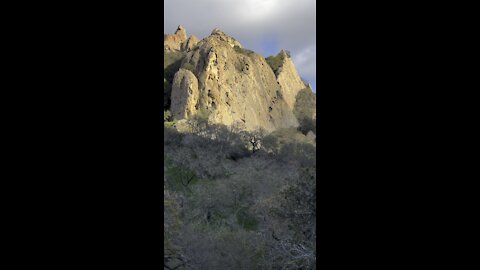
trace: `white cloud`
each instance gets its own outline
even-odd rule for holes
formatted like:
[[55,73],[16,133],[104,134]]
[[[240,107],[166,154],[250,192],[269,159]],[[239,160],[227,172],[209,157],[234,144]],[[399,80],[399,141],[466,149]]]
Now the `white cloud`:
[[315,60],[314,60],[316,56],[316,47],[313,45],[304,48],[297,53],[292,55],[293,61],[300,75],[309,81],[313,80],[316,81],[316,69]]

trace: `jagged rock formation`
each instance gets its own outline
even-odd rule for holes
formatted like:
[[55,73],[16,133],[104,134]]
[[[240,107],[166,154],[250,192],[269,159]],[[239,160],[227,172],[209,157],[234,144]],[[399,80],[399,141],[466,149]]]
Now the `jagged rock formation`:
[[279,53],[282,55],[282,63],[277,73],[277,80],[281,86],[283,95],[286,102],[291,110],[293,110],[295,105],[296,97],[299,91],[307,87],[300,77],[289,55],[283,50]]
[[212,31],[211,35],[218,35],[222,41],[226,41],[232,48],[236,46],[240,48],[244,48],[243,47],[238,41],[231,37],[227,35],[219,29],[217,28],[216,28]]
[[192,49],[198,42],[199,41],[197,37],[193,35],[191,35],[185,42],[181,44],[181,50],[184,51],[188,51]]
[[195,46],[198,41],[197,37],[193,35],[188,38],[187,37],[186,30],[183,26],[179,25],[174,35],[170,35],[168,34],[164,36],[164,50],[171,51],[187,51]]
[[289,56],[283,51],[283,61],[276,75],[264,57],[249,50],[245,50],[239,42],[218,29],[214,29],[211,35],[198,42],[194,36],[187,39],[185,29],[179,27],[175,34],[176,38],[166,38],[165,50],[175,49],[187,51],[181,63],[180,69],[176,72],[172,82],[171,97],[171,110],[174,120],[187,119],[201,112],[206,112],[209,116],[209,121],[229,125],[236,124],[248,130],[254,130],[260,128],[270,131],[281,128],[297,127],[299,123],[292,111],[294,107],[297,93],[306,87],[300,78]]
[[172,88],[173,89],[171,98],[172,102],[171,107],[174,118],[179,119],[183,119],[188,118],[192,116],[196,113],[197,109],[195,107],[199,96],[198,85],[198,81],[194,74],[191,71],[181,68],[175,75]]

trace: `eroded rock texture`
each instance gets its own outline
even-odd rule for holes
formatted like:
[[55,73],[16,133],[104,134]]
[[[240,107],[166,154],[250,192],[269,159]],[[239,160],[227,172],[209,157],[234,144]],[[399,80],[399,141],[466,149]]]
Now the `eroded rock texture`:
[[[292,111],[298,91],[306,87],[298,74],[290,57],[285,55],[281,68],[275,74],[267,63],[264,57],[249,50],[245,50],[239,42],[218,29],[214,29],[211,35],[198,42],[194,35],[187,39],[185,30],[179,27],[174,37],[165,39],[169,41],[165,48],[187,51],[180,68],[174,77],[171,98],[171,109],[173,117],[177,120],[190,118],[201,111],[208,113],[210,122],[228,125],[237,124],[248,130],[254,130],[260,128],[270,131],[281,128],[294,127],[298,126],[298,122]],[[180,41],[179,46],[175,45]]]

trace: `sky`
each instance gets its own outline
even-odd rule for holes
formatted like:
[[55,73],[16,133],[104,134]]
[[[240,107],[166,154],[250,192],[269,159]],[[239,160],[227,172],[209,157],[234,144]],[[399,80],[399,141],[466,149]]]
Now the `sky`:
[[311,84],[316,93],[316,0],[164,0],[164,34],[173,34],[179,25],[183,25],[186,29],[188,36],[194,35],[201,39],[208,37],[214,28],[218,28],[228,35],[236,39],[246,48],[261,54],[265,57],[277,54],[282,49],[290,51],[295,65],[301,77]]

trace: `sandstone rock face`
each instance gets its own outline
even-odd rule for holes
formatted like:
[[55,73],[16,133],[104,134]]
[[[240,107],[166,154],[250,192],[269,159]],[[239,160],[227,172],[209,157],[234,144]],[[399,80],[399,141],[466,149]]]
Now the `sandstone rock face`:
[[283,54],[284,58],[282,65],[277,73],[277,80],[282,89],[282,91],[285,100],[291,110],[293,110],[298,92],[303,89],[307,87],[300,77],[293,63],[292,59],[288,56],[286,52],[282,50],[280,54]]
[[187,38],[186,30],[183,26],[179,25],[175,33],[175,35],[181,39],[181,40],[185,41]]
[[198,81],[195,75],[191,71],[181,68],[175,75],[173,82],[172,88],[171,101],[172,101],[171,108],[172,115],[174,119],[185,119],[190,117],[194,115],[197,111],[195,107],[199,96]]
[[181,50],[184,51],[188,51],[192,49],[198,42],[199,41],[197,37],[193,35],[191,35],[185,42],[181,44]]
[[[279,81],[266,61],[261,55],[242,49],[241,44],[216,28],[210,36],[197,43],[187,54],[183,60],[180,70],[175,74],[172,90],[172,100],[171,109],[174,119],[178,120],[192,117],[201,110],[205,110],[209,115],[209,121],[227,125],[238,124],[248,130],[253,130],[261,128],[271,131],[279,128],[294,127],[298,126],[298,122],[293,113],[290,104],[295,102],[295,94],[300,83],[304,86],[290,59],[285,60],[285,66],[279,73]],[[288,82],[291,78],[295,82]]]
[[171,35],[169,34],[165,35],[164,40],[164,50],[167,51],[181,51],[185,52],[190,50],[198,43],[198,39],[197,37],[193,35],[188,38],[187,35],[186,30],[183,26],[179,25],[175,33],[176,34]]
[[184,27],[180,25],[177,29],[174,35],[166,35],[164,38],[164,50],[181,50],[181,45],[187,40],[187,36],[186,31]]
[[240,48],[244,48],[243,47],[238,41],[231,37],[227,35],[219,29],[217,28],[216,28],[212,31],[211,35],[217,35],[219,36],[221,40],[226,41],[231,47],[235,47],[236,46]]

